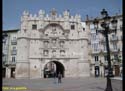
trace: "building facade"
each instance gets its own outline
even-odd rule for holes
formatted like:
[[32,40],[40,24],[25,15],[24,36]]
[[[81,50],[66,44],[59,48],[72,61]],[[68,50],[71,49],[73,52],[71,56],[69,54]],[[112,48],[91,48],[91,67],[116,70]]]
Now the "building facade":
[[[16,78],[43,78],[47,77],[51,75],[52,74],[48,72],[51,70],[51,72],[56,72],[56,74],[61,73],[63,77],[79,77],[90,76],[89,64],[88,55],[88,33],[83,26],[81,19],[81,16],[77,14],[75,16],[71,16],[69,12],[70,11],[65,11],[64,10],[63,15],[58,15],[55,9],[54,8],[48,16],[43,9],[38,12],[38,15],[34,15],[34,16],[25,11],[24,12],[21,18],[21,29],[18,33],[17,42],[17,49],[18,47],[17,55],[16,70],[15,74]],[[51,64],[56,64],[54,65],[56,66],[52,65]],[[49,65],[49,66],[46,65],[50,64]]]
[[2,37],[3,37],[2,45],[3,43],[2,48],[2,64],[3,68],[2,69],[2,73],[3,77],[10,78],[11,77],[15,77],[15,72],[16,60],[17,56],[16,58],[17,54],[17,35],[18,29],[16,30],[11,30],[3,31]]
[[[90,31],[91,31],[89,35],[90,37],[90,48],[91,48],[90,52],[91,56],[90,60],[91,60],[90,66],[91,70],[91,75],[94,76],[98,77],[99,76],[106,76],[107,74],[107,69],[108,71],[107,64],[108,66],[107,58],[106,53],[107,55],[106,44],[105,38],[101,33],[97,33],[95,29],[94,28],[93,20],[95,19],[90,19],[89,21],[89,19],[85,22],[87,22],[87,26],[89,26]],[[114,76],[118,76],[121,75],[122,69],[122,41],[123,37],[122,32],[123,31],[122,28],[122,15],[114,15],[116,16],[111,16],[111,19],[116,18],[118,22],[117,23],[117,30],[116,34],[115,32],[108,35],[109,37],[109,43],[111,58],[112,68]],[[102,19],[100,18],[98,18],[99,22],[99,28],[101,29],[100,25],[102,21]]]

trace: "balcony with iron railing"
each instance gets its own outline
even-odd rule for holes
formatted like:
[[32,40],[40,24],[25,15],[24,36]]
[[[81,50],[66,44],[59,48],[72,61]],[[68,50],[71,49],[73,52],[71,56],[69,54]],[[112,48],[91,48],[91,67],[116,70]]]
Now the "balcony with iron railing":
[[116,36],[114,37],[110,37],[110,41],[112,42],[116,42],[114,41],[118,42],[118,37]]
[[105,47],[98,49],[97,53],[100,53],[98,54],[103,53],[107,53],[106,47]]
[[110,47],[110,51],[114,53],[119,53],[120,52],[120,48],[115,48],[117,49],[111,48]]
[[17,40],[13,39],[15,40],[11,40],[11,44],[13,45],[17,45]]
[[15,66],[16,64],[16,62],[8,61],[4,61],[3,64],[3,66],[7,66],[5,67],[10,66]]
[[104,52],[102,53],[107,53],[107,50],[105,49],[101,50]]
[[12,61],[11,61],[7,62],[11,65],[15,65],[17,63]]
[[100,55],[107,53],[107,50],[105,49],[100,49],[100,53],[98,54],[102,54]]
[[92,50],[92,54],[99,54],[100,52],[100,50],[98,49],[96,50]]

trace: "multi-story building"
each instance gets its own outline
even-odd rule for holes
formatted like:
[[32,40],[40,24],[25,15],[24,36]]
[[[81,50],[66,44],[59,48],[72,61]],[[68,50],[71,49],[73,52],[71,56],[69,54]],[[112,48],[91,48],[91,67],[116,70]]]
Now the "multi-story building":
[[[19,32],[18,31],[17,46],[18,49],[17,54],[16,70],[15,74],[16,78],[39,78],[48,77],[47,71],[50,69],[56,72],[56,74],[61,73],[63,77],[80,77],[89,76],[90,74],[89,66],[88,53],[88,33],[82,25],[86,25],[81,22],[81,16],[77,14],[75,16],[71,16],[69,12],[70,11],[65,11],[64,10],[63,15],[58,15],[54,8],[49,15],[45,14],[45,10],[40,10],[38,14],[33,16],[27,12],[25,10],[22,17],[21,18],[21,28]],[[47,67],[48,62],[50,64],[54,64],[57,66],[55,67],[51,67],[54,65],[48,66]]]
[[[106,53],[107,55],[106,44],[105,38],[101,33],[97,33],[95,29],[94,28],[93,20],[95,19],[90,19],[86,18],[89,19],[86,22],[89,27],[90,32],[89,36],[92,36],[90,37],[90,41],[91,51],[90,49],[91,59],[90,57],[91,63],[90,62],[91,68],[91,75],[96,76],[106,76],[107,74],[107,64],[108,66],[107,58]],[[122,70],[122,61],[121,63],[122,59],[122,36],[123,38],[122,31],[122,15],[114,15],[116,16],[111,16],[111,19],[116,18],[118,22],[117,23],[117,32],[112,33],[108,34],[109,38],[109,42],[110,50],[112,67],[114,76],[119,76]],[[99,26],[101,30],[100,24],[102,21],[102,19],[100,18],[98,18],[99,22]]]
[[14,77],[14,75],[16,63],[17,48],[17,35],[18,29],[14,30],[11,30],[3,31],[3,36],[2,34],[3,40],[3,44],[2,42],[3,45],[2,50],[3,48],[2,52],[2,56],[3,70],[2,69],[3,73],[3,77],[8,77],[6,78]]

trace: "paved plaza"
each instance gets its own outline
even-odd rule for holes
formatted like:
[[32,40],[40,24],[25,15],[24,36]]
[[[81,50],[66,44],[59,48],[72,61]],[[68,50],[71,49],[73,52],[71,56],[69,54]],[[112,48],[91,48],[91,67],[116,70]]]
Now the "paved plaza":
[[[99,78],[89,77],[86,77],[82,78],[64,78],[62,79],[62,83],[58,84],[60,83],[57,83],[57,78],[56,80],[52,78],[44,79],[11,79],[13,78],[9,79],[3,79],[3,89],[4,87],[3,91],[104,91],[104,90],[106,86],[106,78]],[[25,90],[23,89],[18,89],[14,90],[14,88],[20,88],[18,87],[23,87],[27,88]]]

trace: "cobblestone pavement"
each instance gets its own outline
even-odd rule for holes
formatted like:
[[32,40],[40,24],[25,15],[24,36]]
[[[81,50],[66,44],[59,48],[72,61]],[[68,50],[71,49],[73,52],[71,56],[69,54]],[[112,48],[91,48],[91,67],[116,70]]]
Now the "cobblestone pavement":
[[[58,84],[60,83],[57,83],[57,78],[55,81],[53,78],[43,79],[11,79],[13,78],[9,79],[3,79],[3,89],[4,87],[3,91],[104,91],[104,90],[106,86],[106,78],[97,78],[89,77],[86,77],[82,78],[64,78],[62,79],[62,83]],[[25,87],[27,88],[26,90],[22,89],[18,89],[21,87]],[[13,89],[18,88],[15,90]]]

